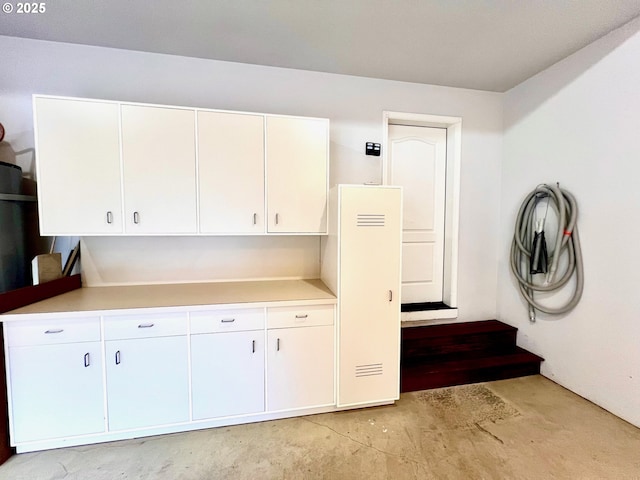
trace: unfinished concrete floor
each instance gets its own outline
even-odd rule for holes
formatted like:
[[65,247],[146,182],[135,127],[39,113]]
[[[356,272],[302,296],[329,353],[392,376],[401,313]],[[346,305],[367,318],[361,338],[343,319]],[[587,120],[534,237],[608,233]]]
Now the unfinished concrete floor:
[[539,375],[523,378],[404,394],[396,405],[214,429],[88,446],[17,455],[0,468],[0,479],[14,480],[81,479],[101,480],[132,479],[368,479],[640,479],[640,430]]

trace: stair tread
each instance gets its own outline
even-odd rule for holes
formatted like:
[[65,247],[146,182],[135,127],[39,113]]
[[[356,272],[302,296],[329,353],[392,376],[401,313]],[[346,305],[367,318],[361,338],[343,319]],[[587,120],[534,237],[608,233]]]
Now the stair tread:
[[401,329],[403,340],[440,337],[447,336],[474,335],[472,334],[512,331],[518,331],[515,327],[508,325],[496,320],[485,320],[485,321],[454,323],[439,325],[417,326],[415,327],[407,326]]
[[437,357],[428,362],[419,362],[402,365],[402,370],[419,370],[422,375],[428,375],[432,373],[461,370],[475,370],[485,368],[491,368],[499,366],[526,363],[530,363],[545,361],[542,357],[538,356],[519,347],[516,347],[514,352],[496,355],[480,355],[476,357],[454,360],[439,361]]

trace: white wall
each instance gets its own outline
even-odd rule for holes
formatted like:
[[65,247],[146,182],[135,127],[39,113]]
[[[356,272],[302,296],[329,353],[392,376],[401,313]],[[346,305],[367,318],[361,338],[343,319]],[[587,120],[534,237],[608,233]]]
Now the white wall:
[[247,280],[320,278],[320,242],[317,236],[215,236],[209,237],[193,236],[184,237],[84,237],[81,247],[83,283],[89,286],[130,285],[149,284]]
[[[499,221],[499,186],[502,139],[502,95],[494,93],[234,63],[22,39],[0,36],[0,120],[7,128],[7,140],[15,151],[33,147],[31,94],[38,93],[263,112],[328,117],[331,121],[331,183],[359,183],[380,181],[380,157],[364,156],[365,141],[382,142],[382,111],[387,110],[463,117],[459,270],[459,313],[462,320],[493,318],[495,314],[497,236]],[[18,155],[17,163],[29,170],[32,164],[29,154]]]
[[[640,237],[640,87],[640,18],[630,23],[509,91],[505,97],[505,129],[502,177],[502,236],[499,265],[498,318],[520,328],[519,343],[544,357],[543,374],[640,427],[640,249],[637,242]],[[524,196],[539,183],[557,181],[574,194],[579,202],[579,227],[585,259],[585,288],[582,301],[574,311],[560,318],[553,318],[540,314],[535,324],[529,323],[525,306],[519,298],[514,282],[508,270],[508,252],[516,212]]]

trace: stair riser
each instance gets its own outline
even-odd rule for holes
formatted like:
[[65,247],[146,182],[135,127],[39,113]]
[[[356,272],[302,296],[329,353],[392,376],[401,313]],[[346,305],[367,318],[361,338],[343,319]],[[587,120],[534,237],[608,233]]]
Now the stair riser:
[[480,333],[473,335],[462,335],[419,338],[410,339],[402,337],[401,357],[405,363],[413,363],[417,361],[426,361],[436,358],[440,361],[447,361],[448,359],[463,358],[468,355],[475,355],[480,354],[495,355],[505,353],[510,353],[514,350],[516,342],[516,330],[500,332]]
[[409,373],[404,371],[401,372],[401,392],[403,393],[436,388],[505,379],[538,374],[540,373],[540,366],[539,362],[530,362],[532,363],[487,368],[472,370],[437,373],[432,373],[428,375],[416,375],[414,371]]

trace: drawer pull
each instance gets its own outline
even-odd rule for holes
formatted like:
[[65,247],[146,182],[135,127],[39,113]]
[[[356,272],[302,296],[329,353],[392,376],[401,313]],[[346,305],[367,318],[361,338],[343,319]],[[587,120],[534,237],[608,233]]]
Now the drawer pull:
[[308,318],[308,314],[303,314],[305,315],[296,315],[295,318],[298,319],[304,319]]
[[89,367],[90,365],[90,353],[86,353],[84,356],[84,367]]
[[154,325],[154,323],[143,323],[138,325],[138,328],[152,328]]
[[50,329],[43,332],[46,334],[54,334],[61,333],[65,330],[63,329]]
[[118,365],[121,363],[121,357],[119,349],[115,354],[115,364]]
[[255,340],[253,340],[252,343],[252,353],[255,353]]
[[221,319],[221,323],[233,323],[235,320],[235,318],[231,318],[227,319]]

